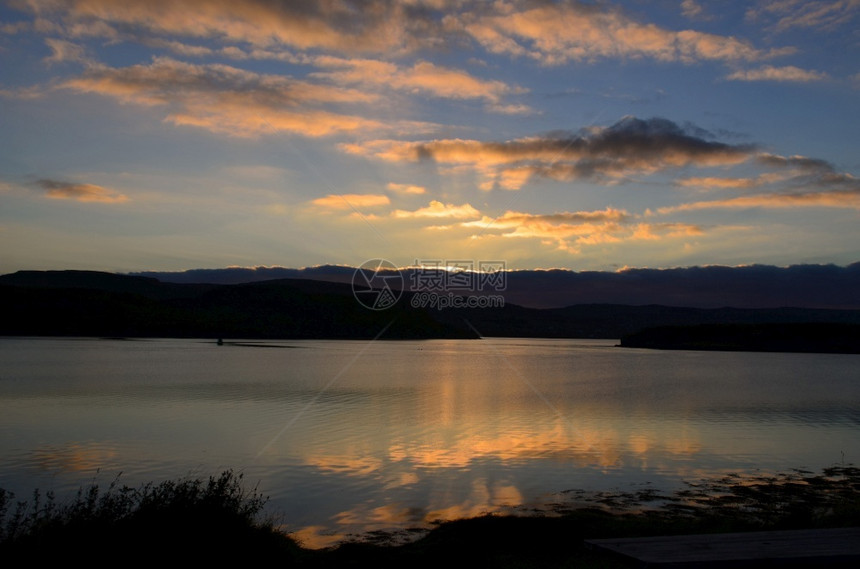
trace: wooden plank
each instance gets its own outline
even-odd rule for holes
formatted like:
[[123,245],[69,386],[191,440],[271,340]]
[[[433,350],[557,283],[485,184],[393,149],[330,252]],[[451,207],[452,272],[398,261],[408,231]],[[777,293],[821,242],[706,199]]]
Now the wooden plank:
[[752,532],[633,538],[598,539],[586,540],[587,546],[605,550],[639,562],[646,567],[712,567],[748,565],[754,566],[803,565],[842,564],[860,560],[860,528],[826,529]]

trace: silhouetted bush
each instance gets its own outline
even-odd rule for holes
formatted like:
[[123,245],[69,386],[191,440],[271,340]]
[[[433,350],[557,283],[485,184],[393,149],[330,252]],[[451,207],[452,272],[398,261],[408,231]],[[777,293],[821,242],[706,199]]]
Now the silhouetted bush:
[[222,561],[226,559],[270,559],[273,554],[283,559],[299,548],[284,534],[277,531],[271,520],[260,519],[267,499],[255,490],[243,489],[241,476],[225,470],[220,476],[207,479],[193,478],[146,484],[136,488],[121,486],[115,481],[104,491],[96,484],[80,489],[71,501],[61,504],[51,491],[43,494],[36,489],[30,501],[16,501],[12,493],[0,489],[0,561],[11,558],[68,561],[72,559],[89,561],[156,560],[165,561],[173,559]]

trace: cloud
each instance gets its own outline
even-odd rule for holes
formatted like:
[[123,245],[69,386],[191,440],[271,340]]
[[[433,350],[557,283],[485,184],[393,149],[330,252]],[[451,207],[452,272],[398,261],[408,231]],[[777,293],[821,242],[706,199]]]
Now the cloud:
[[375,96],[354,90],[314,84],[284,76],[260,74],[221,64],[194,65],[159,56],[151,64],[117,68],[103,66],[91,67],[81,76],[67,80],[59,87],[86,93],[94,93],[114,98],[121,102],[153,107],[162,106],[169,108],[165,120],[174,124],[200,127],[213,132],[244,136],[283,131],[316,137],[341,132],[383,128],[381,123],[357,116],[334,113],[323,108],[330,103],[366,103],[375,101]]
[[860,186],[856,189],[789,193],[772,193],[748,196],[743,196],[721,200],[703,201],[662,208],[657,211],[662,214],[683,211],[714,209],[782,208],[802,208],[811,207],[842,208],[860,210]]
[[681,3],[682,14],[686,17],[692,19],[708,19],[708,16],[705,15],[703,7],[695,0],[683,0]]
[[605,210],[570,212],[563,212],[552,214],[535,214],[509,211],[495,219],[486,217],[479,221],[475,221],[461,224],[467,227],[485,227],[492,226],[498,228],[515,228],[521,225],[536,222],[558,225],[576,225],[584,223],[609,222],[616,223],[625,223],[631,220],[633,216],[624,210],[612,208],[606,208]]
[[449,99],[482,99],[497,105],[503,96],[512,93],[525,93],[525,89],[510,86],[501,81],[480,79],[464,71],[445,67],[426,61],[420,61],[409,67],[402,67],[390,62],[366,59],[349,59],[326,56],[322,56],[311,59],[315,65],[330,70],[315,72],[312,76],[329,80],[337,84],[346,85],[358,84],[367,86],[384,87]]
[[52,64],[64,62],[77,62],[88,63],[91,61],[86,57],[84,48],[82,46],[63,40],[52,38],[48,38],[44,41],[52,51],[51,55],[44,58],[43,61],[48,64]]
[[784,173],[773,172],[769,173],[763,173],[756,177],[742,178],[708,177],[696,177],[684,178],[676,180],[676,185],[683,187],[692,187],[710,189],[744,189],[760,187],[760,186],[774,183],[789,179],[795,175],[795,172]]
[[754,147],[747,145],[731,145],[706,139],[665,119],[656,118],[645,120],[628,117],[609,127],[593,127],[577,133],[559,132],[501,142],[455,139],[447,139],[419,142],[391,140],[378,140],[340,145],[347,152],[394,162],[434,161],[438,164],[470,167],[483,179],[478,185],[483,189],[517,189],[534,176],[566,181],[577,179],[588,179],[600,182],[611,182],[635,173],[647,174],[688,165],[703,166],[725,166],[738,164],[752,157]]
[[794,51],[789,49],[760,50],[748,43],[732,37],[687,30],[673,31],[648,23],[637,22],[618,10],[599,5],[571,1],[558,3],[519,3],[507,4],[494,11],[479,13],[466,13],[448,18],[447,23],[462,29],[485,48],[494,53],[531,57],[546,65],[557,65],[572,61],[589,61],[605,58],[650,58],[662,61],[691,62],[705,60],[732,61],[757,61]]
[[[662,61],[757,61],[794,51],[788,48],[764,50],[733,37],[690,30],[672,30],[632,18],[617,8],[572,0],[555,3],[520,1],[490,3],[453,1],[329,0],[318,2],[285,2],[274,0],[150,0],[146,2],[127,2],[123,0],[29,0],[21,4],[54,33],[62,31],[70,37],[101,37],[113,41],[128,40],[146,42],[168,39],[179,54],[203,53],[208,47],[193,47],[178,38],[214,41],[258,55],[273,55],[287,49],[348,54],[405,54],[424,48],[436,49],[474,41],[490,52],[530,57],[549,65],[606,58],[650,58]],[[701,7],[692,0],[684,0],[682,10],[689,17],[702,17]]]
[[54,199],[65,199],[83,202],[118,203],[128,201],[128,197],[113,190],[96,185],[91,184],[67,182],[48,179],[41,179],[35,182],[38,187],[45,191],[47,197]]
[[413,45],[438,43],[432,19],[426,8],[418,3],[375,0],[360,1],[348,0],[313,2],[286,2],[267,0],[149,0],[145,2],[129,2],[122,0],[28,0],[25,6],[40,19],[51,18],[62,20],[67,33],[78,36],[88,35],[114,38],[120,34],[132,37],[175,36],[211,39],[260,47],[289,46],[303,50],[316,49],[333,50],[346,53],[365,52],[384,53],[408,48]]
[[562,212],[550,214],[538,214],[509,211],[494,219],[486,216],[479,220],[459,224],[463,227],[481,229],[473,238],[499,236],[507,238],[536,238],[541,240],[544,245],[550,245],[573,254],[580,254],[582,246],[641,240],[655,240],[703,234],[702,228],[696,225],[680,223],[646,223],[637,221],[637,217],[624,210],[612,208],[594,211]]
[[46,92],[44,88],[40,86],[30,86],[28,87],[23,87],[11,89],[0,89],[0,97],[5,97],[24,100],[31,99],[29,100],[41,98]]
[[796,155],[787,157],[768,153],[759,153],[754,161],[760,165],[776,169],[776,171],[763,173],[756,177],[744,178],[695,177],[680,179],[675,183],[683,187],[698,187],[712,189],[745,189],[782,183],[782,188],[768,193],[741,196],[718,200],[702,201],[661,208],[658,213],[711,209],[771,208],[835,207],[839,208],[860,209],[860,180],[849,173],[837,172],[831,163],[823,160]]
[[762,81],[803,82],[821,81],[829,78],[826,73],[810,70],[806,70],[793,66],[776,67],[768,65],[757,69],[747,70],[739,70],[725,77],[730,80],[751,81]]
[[796,155],[787,157],[768,153],[760,153],[756,158],[758,162],[765,165],[782,168],[795,168],[807,173],[831,173],[835,171],[834,166],[825,160]]
[[386,187],[388,190],[396,193],[418,195],[426,193],[426,188],[422,186],[414,185],[410,184],[388,183]]
[[331,194],[324,197],[315,199],[310,203],[327,209],[344,210],[349,209],[378,207],[390,204],[390,200],[387,195],[379,194]]
[[480,217],[480,212],[467,203],[462,205],[447,204],[434,200],[426,207],[412,211],[398,210],[393,211],[391,215],[396,218],[471,218]]
[[513,103],[515,104],[491,104],[486,107],[488,111],[500,114],[511,115],[529,115],[540,114],[541,112],[527,105]]
[[860,13],[860,0],[838,0],[820,1],[798,0],[767,0],[748,10],[746,16],[750,21],[767,21],[769,30],[776,32],[783,32],[796,28],[813,29],[817,31],[829,31],[852,22]]

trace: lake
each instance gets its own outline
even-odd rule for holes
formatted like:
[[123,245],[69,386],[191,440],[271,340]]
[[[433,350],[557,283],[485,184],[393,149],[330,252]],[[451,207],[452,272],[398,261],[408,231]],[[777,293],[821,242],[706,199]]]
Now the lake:
[[36,487],[65,496],[94,481],[105,487],[117,478],[126,485],[190,476],[208,477],[229,469],[244,473],[244,481],[270,497],[268,508],[309,547],[319,547],[371,531],[429,527],[430,522],[492,512],[520,512],[565,500],[569,490],[673,489],[685,481],[732,472],[753,473],[857,463],[860,451],[860,355],[669,351],[615,348],[616,340],[505,339],[409,341],[225,341],[176,339],[0,338],[0,486],[26,499]]

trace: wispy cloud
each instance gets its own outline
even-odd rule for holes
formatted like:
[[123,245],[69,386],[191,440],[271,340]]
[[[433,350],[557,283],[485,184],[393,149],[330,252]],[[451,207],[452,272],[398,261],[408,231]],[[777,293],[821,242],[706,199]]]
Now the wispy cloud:
[[63,199],[84,202],[117,203],[128,201],[128,197],[116,191],[93,184],[61,181],[49,179],[40,179],[36,181],[35,185],[45,192],[46,196],[53,199]]
[[768,65],[756,69],[735,71],[727,76],[728,80],[754,81],[806,82],[819,81],[829,78],[826,73],[812,70],[806,70],[793,66],[788,66],[776,67]]
[[789,179],[798,174],[794,172],[782,173],[776,172],[764,173],[754,177],[739,178],[717,177],[697,177],[681,178],[675,181],[676,185],[683,187],[691,187],[705,189],[744,189],[755,188]]
[[709,16],[705,12],[704,8],[695,0],[682,0],[681,5],[681,11],[684,16],[691,19],[698,20],[709,19]]
[[698,177],[682,178],[676,181],[677,186],[719,190],[734,189],[749,189],[770,186],[770,192],[682,204],[658,209],[659,213],[713,209],[835,207],[857,209],[860,204],[860,179],[849,173],[839,172],[828,161],[802,156],[783,156],[765,153],[755,156],[755,164],[773,169],[753,177],[732,178],[710,177]]
[[42,60],[49,65],[65,62],[91,63],[91,61],[86,55],[84,47],[68,41],[54,38],[46,38],[45,43],[51,50],[51,54]]
[[860,209],[860,188],[855,189],[823,191],[812,191],[792,193],[772,193],[748,196],[743,196],[720,200],[702,201],[661,208],[657,211],[662,214],[686,211],[713,209],[782,208],[801,208],[814,207],[837,208]]
[[766,21],[769,29],[776,32],[783,32],[797,28],[813,29],[819,31],[828,31],[850,23],[860,15],[860,0],[820,0],[816,1],[802,0],[763,0],[747,11],[747,19],[754,21]]
[[572,226],[587,223],[626,223],[633,219],[632,215],[626,211],[614,208],[606,208],[605,210],[568,212],[563,212],[551,214],[535,214],[509,211],[495,219],[485,217],[478,221],[463,223],[464,227],[485,227],[491,223],[494,228],[515,228],[523,224],[529,224],[535,222],[549,224],[557,226],[562,225]]

